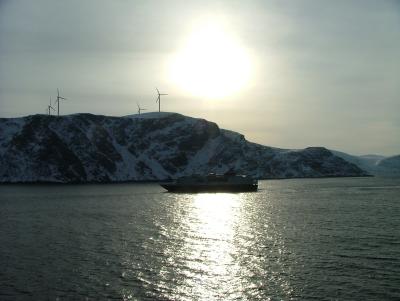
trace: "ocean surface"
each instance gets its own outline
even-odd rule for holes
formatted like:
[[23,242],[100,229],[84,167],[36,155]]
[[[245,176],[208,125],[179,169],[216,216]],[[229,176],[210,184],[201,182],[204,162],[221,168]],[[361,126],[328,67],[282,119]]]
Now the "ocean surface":
[[256,193],[178,194],[167,193],[156,184],[55,185],[0,185],[0,300],[400,300],[400,179],[370,178],[332,178],[260,181],[260,191]]

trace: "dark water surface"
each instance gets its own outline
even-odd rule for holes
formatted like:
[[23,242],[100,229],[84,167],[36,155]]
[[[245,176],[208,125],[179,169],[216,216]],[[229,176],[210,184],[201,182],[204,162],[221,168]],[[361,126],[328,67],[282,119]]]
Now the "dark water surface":
[[57,185],[0,185],[0,300],[103,300],[107,299],[150,300],[400,300],[400,179],[364,178],[333,179],[260,181],[261,190],[256,193],[226,194],[171,194],[154,184],[78,185],[65,186]]

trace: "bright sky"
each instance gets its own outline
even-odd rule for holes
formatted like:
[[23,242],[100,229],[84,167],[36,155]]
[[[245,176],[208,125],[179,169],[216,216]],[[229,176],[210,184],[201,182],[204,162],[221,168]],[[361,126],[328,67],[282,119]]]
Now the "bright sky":
[[51,96],[54,101],[57,87],[67,99],[61,105],[61,114],[84,112],[108,115],[127,115],[137,112],[137,103],[149,111],[158,111],[155,88],[169,95],[162,97],[161,110],[180,113],[214,121],[222,127],[243,133],[248,140],[267,145],[286,148],[301,148],[309,146],[321,146],[354,154],[372,154],[392,155],[400,153],[400,2],[382,0],[246,1],[223,0],[219,1],[126,1],[118,0],[108,1],[0,0],[0,117],[12,117],[44,113]]

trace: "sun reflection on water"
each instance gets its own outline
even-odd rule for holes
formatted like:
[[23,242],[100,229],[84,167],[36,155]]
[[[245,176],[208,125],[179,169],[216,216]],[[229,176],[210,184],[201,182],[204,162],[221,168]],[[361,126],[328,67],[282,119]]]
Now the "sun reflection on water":
[[226,295],[226,290],[231,290],[234,288],[229,287],[232,283],[232,273],[237,266],[232,256],[234,248],[234,243],[235,225],[238,221],[238,215],[240,204],[239,196],[234,194],[198,194],[192,196],[192,209],[189,219],[190,218],[188,235],[185,240],[185,246],[187,253],[187,260],[186,264],[191,271],[197,271],[190,277],[188,277],[183,289],[190,289],[190,294],[200,296],[202,300],[207,300],[219,298]]
[[145,240],[146,250],[154,250],[145,262],[150,274],[145,273],[138,278],[148,290],[148,294],[156,298],[161,297],[170,300],[267,300],[271,295],[289,297],[292,293],[289,279],[290,271],[285,267],[289,255],[282,236],[279,217],[274,215],[275,210],[269,201],[262,200],[258,194],[244,193],[235,194],[223,193],[211,193],[209,194],[180,194],[170,195],[170,200],[166,204],[164,213],[153,222],[158,230],[154,240]]

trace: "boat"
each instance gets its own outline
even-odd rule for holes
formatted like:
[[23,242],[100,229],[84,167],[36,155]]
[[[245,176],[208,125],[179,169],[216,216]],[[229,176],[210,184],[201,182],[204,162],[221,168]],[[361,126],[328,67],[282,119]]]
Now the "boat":
[[249,176],[243,175],[238,175],[229,173],[223,174],[217,174],[211,173],[206,176],[198,175],[185,176],[177,179],[175,181],[164,183],[160,183],[161,186],[170,192],[243,192],[250,192],[258,190],[258,181]]

